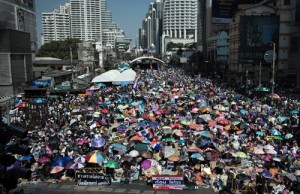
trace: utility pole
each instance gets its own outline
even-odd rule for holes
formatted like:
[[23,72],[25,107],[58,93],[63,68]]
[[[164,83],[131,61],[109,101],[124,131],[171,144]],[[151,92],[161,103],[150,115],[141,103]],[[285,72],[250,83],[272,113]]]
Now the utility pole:
[[73,59],[72,48],[70,45],[70,62],[72,70],[72,81],[74,78],[74,72],[73,63]]
[[271,105],[275,104],[274,103],[274,97],[275,81],[275,64],[276,56],[275,52],[276,48],[276,45],[273,41],[272,45],[273,43],[273,56],[272,71],[272,81],[271,85],[272,83],[271,94]]

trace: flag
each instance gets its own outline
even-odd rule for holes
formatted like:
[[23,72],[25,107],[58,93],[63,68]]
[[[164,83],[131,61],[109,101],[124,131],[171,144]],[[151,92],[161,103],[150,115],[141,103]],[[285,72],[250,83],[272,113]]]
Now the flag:
[[138,85],[140,81],[140,77],[138,76],[135,80],[133,86],[133,87],[136,91],[138,89]]
[[167,164],[167,168],[170,169],[174,168],[174,161],[172,161],[168,160]]
[[148,128],[143,130],[142,130],[138,132],[137,133],[138,136],[142,136],[148,139],[152,139],[153,138],[153,134],[150,128]]
[[100,126],[99,123],[100,122],[94,121],[93,121],[90,126],[90,129],[93,129],[99,126]]

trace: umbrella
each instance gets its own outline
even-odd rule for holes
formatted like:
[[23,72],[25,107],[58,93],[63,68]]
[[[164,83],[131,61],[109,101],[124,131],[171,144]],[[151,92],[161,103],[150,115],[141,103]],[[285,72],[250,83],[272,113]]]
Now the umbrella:
[[282,134],[277,130],[272,130],[271,134],[275,136],[280,136]]
[[119,167],[117,166],[119,166],[117,162],[112,160],[109,160],[106,164],[105,162],[105,166],[109,168],[114,168],[115,169]]
[[265,152],[263,150],[259,149],[254,149],[253,153],[259,155],[260,154],[264,154]]
[[241,109],[240,112],[242,115],[247,115],[248,113],[249,112],[243,109]]
[[299,114],[299,111],[294,109],[290,111],[290,114]]
[[235,153],[236,157],[245,158],[247,157],[247,154],[243,152],[239,151]]
[[270,158],[274,161],[281,162],[281,159],[277,157]]
[[269,171],[265,170],[262,171],[262,176],[268,179],[272,179],[272,175]]
[[140,144],[135,145],[134,149],[135,147],[135,150],[140,151],[152,151],[150,146],[147,144],[140,143]]
[[197,152],[201,152],[201,149],[195,146],[196,147],[190,147],[188,148],[188,152],[194,153]]
[[68,157],[62,157],[58,158],[55,160],[53,162],[52,166],[65,166],[71,159]]
[[263,158],[263,160],[270,162],[271,157],[272,159],[271,155],[265,155]]
[[213,138],[213,136],[210,131],[204,131],[199,134],[202,136],[208,138]]
[[134,150],[130,151],[128,155],[131,157],[135,157],[139,156],[139,152],[137,150]]
[[263,147],[265,149],[274,149],[274,146],[273,146],[269,144]]
[[50,172],[50,174],[55,174],[60,172],[65,168],[61,166],[56,166],[52,168]]
[[112,143],[112,149],[115,151],[119,151],[126,152],[127,151],[127,147],[124,145],[118,143],[114,143],[113,145]]
[[51,162],[51,159],[50,158],[46,156],[43,156],[39,158],[38,161],[40,163],[44,163]]
[[199,153],[194,153],[189,157],[194,158],[198,158],[203,156]]
[[167,158],[169,159],[167,160],[172,161],[177,161],[181,158],[177,155],[173,155]]
[[100,137],[101,138],[94,138],[91,142],[92,147],[99,148],[105,145],[106,142],[104,138]]
[[86,162],[91,163],[102,163],[106,158],[105,154],[99,151],[95,151],[93,152],[89,152],[91,153],[87,154],[85,160],[86,158]]
[[217,119],[217,123],[219,123],[225,125],[229,124],[230,121],[224,118],[219,118],[221,119]]
[[285,176],[292,181],[297,181],[297,180],[296,176],[292,173],[285,173],[284,176]]
[[199,130],[203,130],[203,125],[199,124],[190,124],[189,127],[190,129]]
[[150,152],[145,151],[141,151],[140,153],[140,157],[141,156],[145,158],[149,159],[153,157],[153,154]]
[[290,133],[289,133],[285,135],[285,139],[290,139],[294,136]]
[[232,119],[231,120],[231,124],[233,125],[237,125],[241,123],[241,120],[237,119],[239,118],[234,118]]
[[164,134],[168,134],[172,133],[172,128],[167,126],[164,126],[163,128],[163,132]]
[[260,92],[268,92],[271,90],[269,88],[265,87],[259,87],[255,89],[255,91]]
[[85,167],[85,164],[83,163],[78,163],[76,162],[72,164],[72,166],[71,164],[69,168],[72,169],[80,169]]
[[217,125],[217,122],[214,120],[209,120],[208,122],[208,126],[211,127],[213,127]]
[[180,130],[174,130],[174,134],[180,137],[184,136],[183,135],[182,131]]
[[141,164],[141,168],[145,170],[146,170],[150,168],[151,168],[152,162],[149,158],[148,160],[143,161]]
[[77,141],[76,144],[77,145],[81,145],[85,144],[89,142],[87,139],[81,139]]
[[80,156],[74,159],[75,164],[76,163],[85,163],[86,159],[84,158],[86,157]]
[[164,157],[167,158],[168,158],[176,153],[176,150],[170,146],[165,146],[164,149]]
[[151,121],[150,123],[149,121],[149,127],[151,128],[155,128],[159,126],[159,123],[155,121]]
[[23,156],[20,158],[18,159],[21,161],[27,161],[31,159],[33,157],[31,156],[27,155],[29,156]]

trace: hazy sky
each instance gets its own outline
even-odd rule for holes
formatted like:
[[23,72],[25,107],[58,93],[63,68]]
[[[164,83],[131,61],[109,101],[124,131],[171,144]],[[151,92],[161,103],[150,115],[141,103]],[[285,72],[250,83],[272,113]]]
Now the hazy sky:
[[[112,13],[113,21],[118,23],[119,27],[125,32],[127,36],[132,38],[134,44],[136,38],[138,34],[138,28],[141,28],[142,20],[146,17],[145,15],[151,2],[154,2],[154,0],[107,0],[107,9],[113,12]],[[37,24],[37,28],[38,38],[40,42],[42,25],[41,14],[43,12],[50,12],[54,9],[59,7],[59,5],[69,2],[69,0],[36,0]]]

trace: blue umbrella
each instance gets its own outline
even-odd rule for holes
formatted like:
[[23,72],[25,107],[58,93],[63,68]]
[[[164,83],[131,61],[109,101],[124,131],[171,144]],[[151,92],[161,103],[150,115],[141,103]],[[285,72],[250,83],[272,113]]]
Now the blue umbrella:
[[124,152],[128,151],[127,150],[127,147],[124,145],[118,143],[114,143],[113,145],[112,143],[112,149],[116,151],[120,151],[120,150]]
[[299,114],[299,111],[294,109],[295,110],[291,110],[290,113],[291,114]]
[[276,119],[280,121],[281,122],[283,122],[288,119],[285,117],[280,116]]
[[155,121],[152,121],[149,123],[149,127],[151,128],[155,128],[160,125],[159,124],[159,123]]
[[203,106],[207,106],[207,103],[205,102],[200,102],[199,105],[199,107]]
[[263,132],[261,131],[256,131],[256,134],[260,136],[264,136]]
[[29,156],[23,156],[20,158],[18,159],[21,161],[27,161],[31,159],[33,157],[31,156],[27,155]]
[[210,140],[206,140],[208,141],[201,141],[200,145],[203,146],[207,146],[211,144],[212,144],[214,143]]
[[105,87],[107,86],[103,83],[96,83],[95,86],[101,87]]
[[275,136],[280,136],[282,134],[277,130],[272,130],[271,134]]
[[191,156],[191,158],[198,158],[203,156],[199,153],[193,153]]
[[127,126],[123,125],[121,125],[117,127],[117,130],[122,132],[126,132],[125,131],[127,128]]
[[105,104],[107,105],[109,105],[113,102],[109,101],[106,101]]
[[100,137],[101,138],[95,138],[91,141],[91,145],[96,148],[99,148],[105,145],[106,142],[104,138]]
[[271,179],[272,179],[272,175],[269,171],[265,170],[263,170],[262,175],[263,176],[266,178]]
[[143,121],[138,123],[138,127],[143,127],[147,126],[147,123]]
[[56,158],[58,159],[54,160],[52,166],[63,166],[64,167],[71,159],[68,157],[59,157],[61,158]]
[[244,115],[248,114],[248,111],[247,111],[243,109],[242,110],[241,108],[240,113]]

